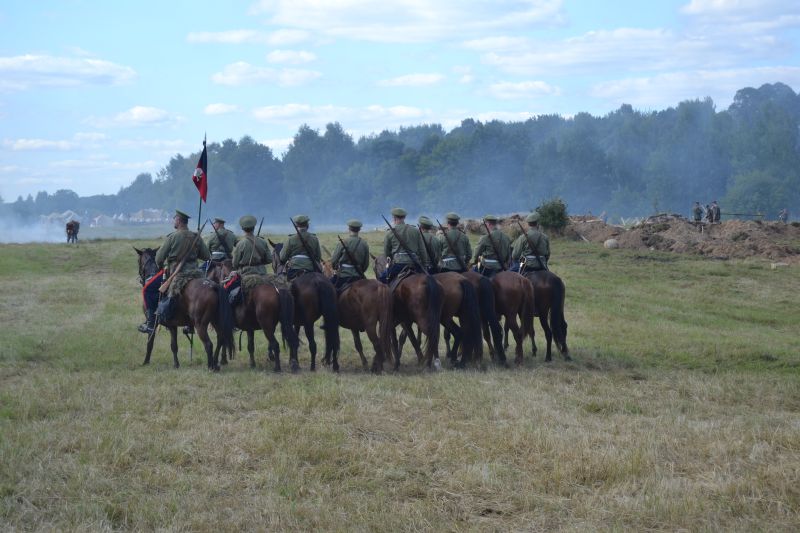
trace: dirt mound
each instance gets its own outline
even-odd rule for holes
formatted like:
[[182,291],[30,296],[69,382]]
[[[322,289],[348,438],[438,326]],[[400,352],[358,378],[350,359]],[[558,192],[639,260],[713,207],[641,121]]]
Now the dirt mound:
[[800,264],[800,224],[785,224],[777,222],[745,221],[733,220],[715,224],[696,225],[680,215],[660,214],[646,219],[629,229],[606,224],[601,220],[587,220],[583,217],[571,217],[571,221],[564,233],[568,238],[571,231],[584,240],[601,243],[610,238],[617,239],[620,248],[658,250],[702,255],[721,259],[758,257]]

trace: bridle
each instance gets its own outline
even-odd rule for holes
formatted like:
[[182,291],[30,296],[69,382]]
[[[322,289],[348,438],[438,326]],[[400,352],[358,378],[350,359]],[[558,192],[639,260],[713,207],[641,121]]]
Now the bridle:
[[154,275],[159,270],[155,260],[153,250],[149,249],[145,249],[140,256],[139,265],[139,270],[140,284],[144,286],[146,279]]

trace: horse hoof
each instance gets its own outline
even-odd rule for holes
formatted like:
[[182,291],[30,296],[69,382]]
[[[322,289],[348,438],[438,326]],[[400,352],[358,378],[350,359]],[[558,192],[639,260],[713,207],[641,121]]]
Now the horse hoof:
[[552,357],[546,357],[544,361],[546,362],[544,363],[550,363],[552,361]]
[[281,373],[282,371],[280,366],[275,366],[273,370],[274,373]]
[[181,368],[180,367],[180,365],[176,363],[175,365],[174,363],[174,368],[177,369]]
[[567,361],[572,361],[572,358],[567,354],[564,355],[564,360]]
[[298,362],[293,360],[290,364],[291,370],[292,373],[296,373],[300,372],[300,367]]

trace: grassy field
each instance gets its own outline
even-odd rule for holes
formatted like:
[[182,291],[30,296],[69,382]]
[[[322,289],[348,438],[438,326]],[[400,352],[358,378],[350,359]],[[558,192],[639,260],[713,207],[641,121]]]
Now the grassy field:
[[[348,332],[343,332],[342,373],[308,372],[308,352],[302,346],[300,375],[267,372],[264,340],[257,337],[259,371],[250,371],[242,354],[218,374],[208,373],[197,343],[191,364],[186,341],[181,342],[181,370],[172,369],[167,334],[159,334],[151,366],[141,367],[145,338],[135,330],[142,317],[133,246],[153,245],[158,241],[88,240],[78,245],[2,245],[0,270],[0,530],[101,530],[105,529],[394,531],[399,530],[797,530],[800,519],[800,339],[798,335],[800,279],[795,268],[771,270],[767,262],[725,262],[653,252],[606,251],[594,244],[554,241],[551,266],[567,283],[566,315],[573,361],[546,364],[526,346],[526,363],[518,369],[429,373],[414,367],[407,347],[404,370],[376,377],[362,372]],[[370,232],[369,240],[376,250],[382,235]],[[336,240],[332,233],[322,240],[331,251]]]

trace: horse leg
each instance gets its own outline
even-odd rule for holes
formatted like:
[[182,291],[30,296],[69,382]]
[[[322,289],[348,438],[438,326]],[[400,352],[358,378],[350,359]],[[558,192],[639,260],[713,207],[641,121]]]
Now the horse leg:
[[281,372],[280,361],[280,346],[275,335],[274,326],[272,330],[267,328],[263,330],[266,337],[268,341],[268,353],[274,354],[273,358],[275,362],[274,367],[274,372]]
[[309,324],[307,322],[304,326],[306,337],[308,341],[311,358],[310,370],[315,372],[316,368],[316,364],[317,346],[314,337],[313,322]]
[[513,334],[516,344],[516,351],[515,364],[519,366],[523,361],[523,345],[524,339],[522,335],[522,330],[517,322],[516,315],[512,313],[506,316],[506,326]]
[[173,356],[174,368],[179,368],[178,352],[177,331],[177,327],[169,327],[170,334],[171,338],[170,342],[170,346]]
[[541,313],[539,320],[545,335],[546,341],[546,353],[545,362],[549,362],[552,360],[551,351],[552,335],[552,331],[548,323],[546,313]]
[[214,355],[213,344],[210,339],[208,333],[208,324],[196,323],[193,325],[196,332],[205,349],[207,357],[207,365],[209,370],[214,371],[219,371],[220,367],[217,360]]
[[445,335],[451,334],[453,338],[453,344],[452,349],[448,347],[446,354],[446,356],[454,366],[458,366],[458,351],[461,344],[462,334],[461,329],[451,318],[441,321],[445,331]]
[[[370,340],[375,351],[375,355],[373,359],[371,370],[374,373],[378,374],[382,372],[383,363],[385,356],[383,352],[383,343],[382,343],[379,335],[377,321],[367,326],[366,331],[367,335]],[[367,369],[367,359],[361,354],[365,370]]]
[[250,369],[256,369],[255,354],[254,330],[247,330],[247,345],[250,361]]
[[[351,330],[353,338],[355,347],[359,355],[362,362],[362,366],[364,370],[368,370],[368,362],[366,358],[364,353],[363,348],[360,337],[359,331],[355,329]],[[375,343],[370,334],[369,328],[367,332],[374,347]]]
[[155,330],[148,335],[146,346],[146,353],[143,365],[149,365],[155,338]]
[[504,338],[503,345],[506,350],[509,348],[509,326],[508,321],[507,319],[504,325]]
[[496,357],[493,346],[491,338],[491,333],[487,322],[483,322],[481,327],[482,331],[483,338],[486,343],[488,347],[489,354],[491,358],[492,362],[494,362]]
[[[421,337],[418,339],[414,333],[412,327],[413,325],[409,323],[402,323],[403,330],[406,334],[408,339],[411,343],[415,351],[418,358],[418,364],[421,364],[423,360],[423,356],[420,345]],[[402,342],[399,346],[399,351],[402,351]]]
[[391,334],[391,338],[390,343],[392,348],[394,360],[394,369],[395,371],[399,370],[400,364],[400,360],[401,352],[398,341],[396,329],[392,328]]

